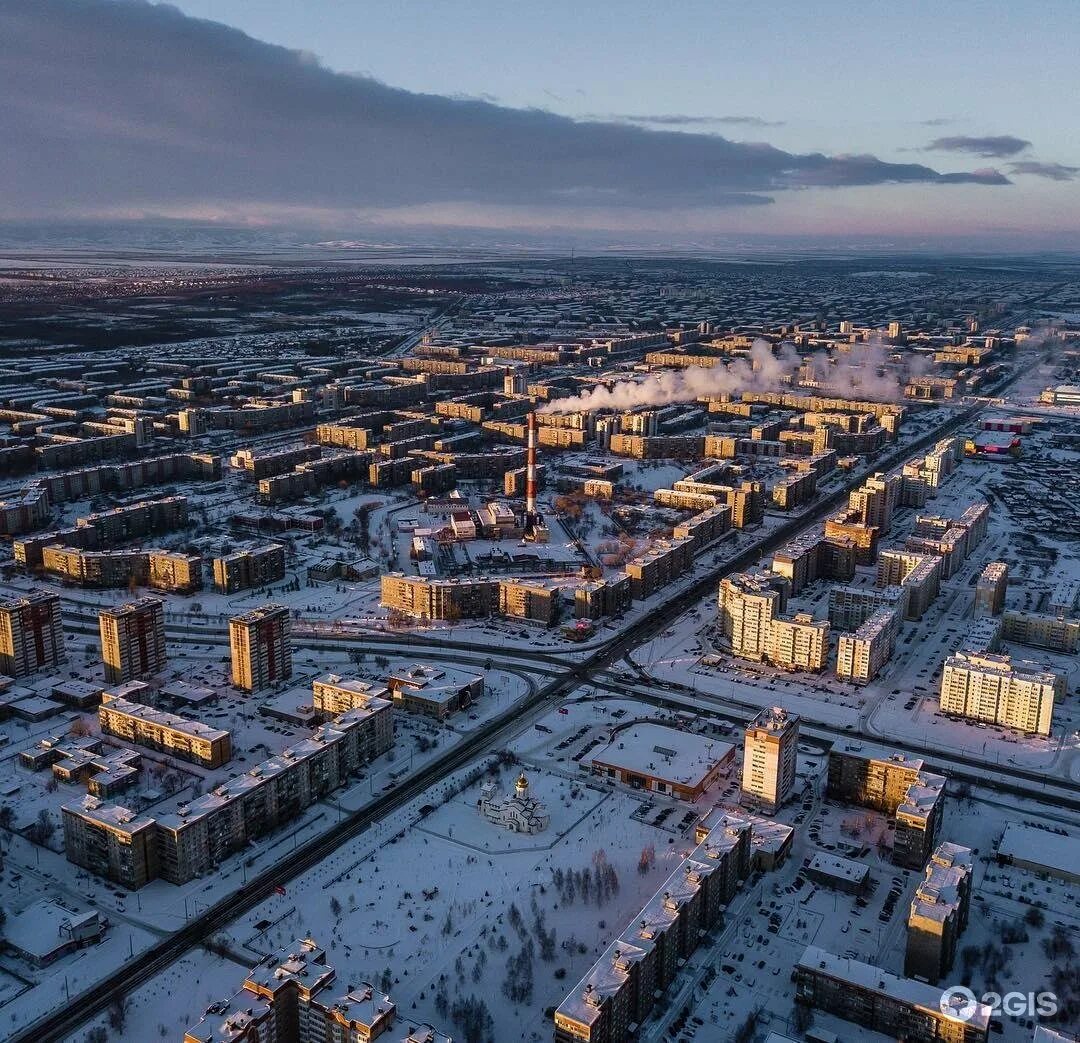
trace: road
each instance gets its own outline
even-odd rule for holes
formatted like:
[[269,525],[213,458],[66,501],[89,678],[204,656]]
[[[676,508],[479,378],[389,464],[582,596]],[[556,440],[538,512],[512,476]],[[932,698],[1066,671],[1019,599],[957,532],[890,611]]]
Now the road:
[[[170,935],[75,997],[64,1008],[51,1011],[11,1036],[12,1043],[49,1043],[66,1039],[81,1025],[106,1008],[115,997],[129,994],[268,897],[273,891],[308,870],[352,838],[417,797],[448,774],[493,751],[560,699],[589,683],[632,650],[661,633],[688,608],[714,591],[721,576],[747,568],[802,530],[825,519],[866,476],[863,470],[806,512],[781,525],[709,569],[663,603],[574,664],[554,654],[523,651],[504,656],[515,665],[528,667],[530,660],[558,666],[559,674],[509,709],[495,717],[448,751],[360,810],[298,848]],[[897,447],[874,461],[874,470],[889,470],[961,427],[986,406],[977,402],[908,444]],[[502,657],[493,646],[465,640],[437,642],[461,651],[484,652],[494,660]],[[320,637],[320,643],[354,647],[360,639]],[[207,640],[202,628],[194,628]],[[361,640],[371,642],[370,633]]]

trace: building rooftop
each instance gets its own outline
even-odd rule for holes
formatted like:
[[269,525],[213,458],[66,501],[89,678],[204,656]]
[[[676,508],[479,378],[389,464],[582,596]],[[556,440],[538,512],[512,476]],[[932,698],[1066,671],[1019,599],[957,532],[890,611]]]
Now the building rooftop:
[[131,701],[107,689],[102,695],[102,706],[107,710],[114,711],[156,726],[210,742],[223,740],[229,737],[229,731],[210,726],[200,721],[195,721],[139,703]]
[[797,966],[853,985],[863,990],[879,994],[959,1024],[967,1024],[986,1033],[989,1029],[990,1008],[980,1004],[968,1018],[942,1012],[939,1005],[942,994],[941,988],[898,976],[867,963],[834,955],[814,946],[808,946],[799,960]]
[[1080,866],[1080,839],[1072,835],[1064,835],[1032,826],[1017,824],[1008,824],[998,846],[998,855],[1020,861],[1042,865],[1061,873],[1076,875]]
[[734,753],[732,744],[707,738],[691,732],[681,731],[658,724],[642,722],[633,724],[614,734],[608,745],[593,753],[592,761],[638,774],[647,775],[685,786],[696,786],[721,762]]

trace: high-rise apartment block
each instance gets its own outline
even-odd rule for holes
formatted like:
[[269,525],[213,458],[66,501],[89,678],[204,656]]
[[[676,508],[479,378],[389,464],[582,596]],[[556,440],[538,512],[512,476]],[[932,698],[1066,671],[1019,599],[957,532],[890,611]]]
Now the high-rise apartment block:
[[925,868],[924,878],[920,883],[910,904],[904,971],[905,975],[934,984],[940,982],[952,968],[961,934],[968,922],[974,861],[973,852],[968,848],[944,842],[935,851]]
[[55,593],[33,592],[29,594],[0,598],[0,673],[15,677],[22,677],[37,671],[54,667],[66,660],[59,597]]
[[796,775],[796,762],[799,731],[799,717],[778,707],[763,709],[748,724],[745,735],[742,783],[742,798],[744,802],[771,814],[776,812],[793,793]]
[[269,604],[230,619],[229,628],[233,685],[250,692],[256,692],[269,687],[291,676],[290,616],[287,607],[273,604]]
[[767,661],[783,669],[821,672],[827,663],[830,644],[829,639],[830,625],[827,620],[816,620],[808,613],[796,613],[793,618],[773,619],[769,625],[765,651],[765,657]]
[[879,534],[887,533],[891,525],[892,516],[899,500],[902,484],[902,475],[898,473],[888,474],[877,473],[867,479],[861,487],[849,493],[849,510],[857,516],[857,520],[866,526],[876,528]]
[[99,613],[99,628],[105,679],[109,684],[119,684],[164,670],[167,663],[164,618],[164,601],[153,597],[143,597]]
[[379,1038],[391,1043],[452,1043],[451,1038],[427,1025],[400,1020],[395,1002],[378,988],[364,981],[340,991],[333,987],[337,977],[334,968],[326,963],[326,951],[310,938],[298,940],[250,970],[240,991],[225,1003],[208,1011],[184,1036],[184,1043],[371,1043]]
[[889,661],[894,651],[901,624],[899,611],[892,607],[880,607],[851,633],[841,633],[838,638],[836,673],[838,678],[860,685],[869,683]]
[[1004,608],[1008,584],[1008,567],[1005,562],[995,561],[987,564],[977,580],[975,592],[974,613],[976,617],[1000,615]]
[[742,573],[726,577],[720,581],[718,597],[719,623],[722,634],[730,644],[734,655],[753,660],[763,660],[767,650],[769,632],[771,621],[782,613],[785,601],[782,577],[772,577],[777,583],[770,583],[770,576],[748,573]]
[[910,759],[901,754],[860,742],[843,741],[834,745],[829,754],[827,774],[827,797],[844,802],[875,809],[896,820],[892,857],[893,863],[909,868],[920,868],[927,862],[937,840],[943,812],[945,777],[923,771],[921,759]]
[[943,669],[940,691],[940,706],[942,711],[974,720],[996,724],[1034,734],[1050,735],[1055,701],[1064,697],[1067,688],[1064,676],[1033,662],[1012,660],[1008,655],[961,650],[947,659]]

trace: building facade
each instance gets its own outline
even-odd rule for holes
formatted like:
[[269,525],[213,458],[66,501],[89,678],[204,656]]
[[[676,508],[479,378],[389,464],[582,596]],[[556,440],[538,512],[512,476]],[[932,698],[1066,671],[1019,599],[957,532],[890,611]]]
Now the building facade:
[[797,750],[799,733],[799,717],[776,706],[760,711],[747,726],[745,734],[742,785],[742,801],[769,814],[775,813],[791,796],[795,787]]
[[232,681],[235,686],[250,692],[260,691],[290,677],[292,672],[290,634],[291,629],[288,609],[284,606],[270,604],[230,619],[229,628],[232,669]]
[[155,597],[144,597],[114,608],[102,610],[99,614],[99,628],[105,679],[109,684],[118,684],[163,670],[167,664],[164,621],[164,602]]
[[14,677],[23,677],[41,670],[53,668],[66,661],[59,595],[43,592],[32,592],[27,594],[0,598],[0,673]]

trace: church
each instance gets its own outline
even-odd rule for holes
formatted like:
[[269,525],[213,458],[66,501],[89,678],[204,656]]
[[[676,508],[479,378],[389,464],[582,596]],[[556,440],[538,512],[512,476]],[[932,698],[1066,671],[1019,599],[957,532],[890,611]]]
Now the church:
[[523,772],[516,781],[513,796],[498,795],[495,782],[488,782],[482,787],[477,805],[480,813],[493,823],[514,832],[534,834],[544,831],[550,825],[550,815],[544,803],[530,796],[528,780]]

